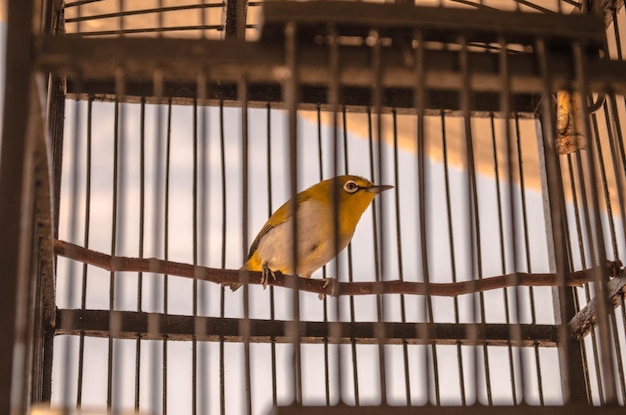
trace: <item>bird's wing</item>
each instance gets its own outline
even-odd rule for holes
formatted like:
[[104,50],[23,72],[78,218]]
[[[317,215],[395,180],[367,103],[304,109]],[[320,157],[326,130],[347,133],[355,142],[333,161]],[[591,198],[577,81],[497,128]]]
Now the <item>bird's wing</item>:
[[269,233],[272,229],[281,224],[287,221],[291,216],[291,211],[290,204],[291,203],[287,202],[274,212],[257,235],[252,244],[249,251],[248,258],[249,260],[257,249],[260,243],[264,236]]
[[[287,221],[292,215],[292,210],[290,201],[287,201],[278,209],[273,213],[258,234],[251,245],[247,259],[249,260],[257,249],[263,237],[275,227]],[[304,202],[312,198],[311,191],[304,191],[297,194],[298,207]]]
[[248,256],[249,260],[257,249],[261,240],[270,230],[276,226],[271,224],[268,221],[260,231],[254,240],[250,248]]

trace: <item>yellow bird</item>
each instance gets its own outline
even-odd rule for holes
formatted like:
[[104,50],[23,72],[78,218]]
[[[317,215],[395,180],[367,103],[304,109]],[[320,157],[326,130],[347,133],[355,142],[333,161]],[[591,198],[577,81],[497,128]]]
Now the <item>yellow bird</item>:
[[[344,175],[324,180],[297,194],[297,231],[298,259],[297,272],[293,270],[293,252],[292,241],[293,223],[291,199],[274,212],[260,231],[251,245],[247,261],[240,269],[263,272],[262,282],[265,288],[270,275],[275,278],[274,272],[279,271],[283,274],[295,275],[310,278],[312,273],[330,261],[347,246],[354,234],[356,226],[364,212],[378,193],[394,187],[389,185],[376,185],[361,176]],[[336,249],[333,245],[335,207],[333,201],[333,187],[336,183],[337,188],[338,242]],[[233,291],[240,287],[241,283],[230,284]]]

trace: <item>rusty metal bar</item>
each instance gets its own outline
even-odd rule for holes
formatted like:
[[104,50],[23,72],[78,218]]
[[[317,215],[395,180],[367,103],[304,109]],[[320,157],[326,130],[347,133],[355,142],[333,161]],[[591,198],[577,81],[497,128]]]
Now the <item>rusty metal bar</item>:
[[[86,143],[86,147],[84,157],[86,161],[85,182],[85,191],[84,227],[83,242],[84,246],[89,246],[89,239],[91,224],[90,218],[91,216],[91,197],[92,143],[92,114],[93,100],[88,100]],[[77,391],[76,406],[81,408],[82,402],[84,362],[84,337],[82,334],[79,341],[78,362]],[[88,267],[85,263],[82,268],[81,297],[81,308],[86,310],[86,304],[88,277]],[[78,103],[77,101],[76,106],[74,125],[74,133],[78,135],[79,128]],[[81,156],[73,155],[77,159]]]
[[[171,102],[167,105],[165,140],[165,164],[164,168],[165,176],[164,191],[163,242],[163,252],[164,258],[169,258],[170,242],[170,193],[171,171],[171,159],[172,137],[171,131],[172,113],[172,107]],[[168,349],[166,337],[162,342],[162,373],[163,375],[161,388],[162,400],[162,407],[163,415],[167,414],[167,393],[168,389],[167,384],[168,363],[167,354]],[[168,315],[169,303],[169,275],[163,274],[163,312]],[[193,281],[194,288],[197,287],[198,281]],[[157,122],[161,123],[160,117],[157,117]],[[197,263],[197,258],[194,258],[194,263]],[[194,214],[194,219],[198,216]],[[196,163],[196,158],[193,162]],[[193,301],[196,302],[196,297]]]
[[[328,103],[328,109],[331,113],[331,171],[333,176],[338,176],[340,168],[340,143],[338,137],[339,124],[338,119],[339,104],[341,100],[341,86],[339,74],[340,53],[338,45],[337,33],[333,25],[328,25],[328,30],[327,52],[328,70],[330,74],[329,83],[325,99]],[[340,347],[335,347],[335,356],[337,363],[336,379],[339,402],[343,402],[345,391],[343,378],[344,374],[342,354]],[[354,342],[351,346],[352,359],[353,389],[356,404],[359,405],[359,392],[358,375],[357,352]],[[344,170],[349,172],[348,157],[348,150],[346,117],[344,115],[343,120]],[[339,215],[333,214],[332,239],[334,250],[339,244]],[[352,256],[352,249],[349,244],[347,248],[348,264],[348,280],[353,281]],[[341,321],[341,297],[332,303],[336,321]],[[350,321],[354,321],[355,314],[353,297],[349,297]],[[333,190],[332,199],[334,212],[337,212],[338,195],[337,190]],[[336,276],[340,275],[340,263],[337,259],[333,265],[332,271]],[[341,337],[341,333],[334,330],[330,333],[333,339]],[[321,117],[321,107],[317,104],[318,121]],[[322,177],[321,152],[320,153],[320,179]],[[322,147],[320,130],[319,143],[320,151]],[[301,90],[299,100],[303,100],[303,94]],[[326,277],[326,270],[324,266],[324,277]],[[330,326],[335,329],[339,326]]]
[[[514,182],[512,143],[512,131],[510,119],[512,115],[512,97],[510,89],[510,76],[509,55],[506,50],[507,40],[503,35],[499,40],[500,47],[499,56],[501,92],[499,110],[504,114],[503,133],[505,144],[507,168],[503,175],[510,184]],[[495,122],[493,112],[490,117],[491,124],[496,199],[498,214],[498,232],[500,255],[500,266],[503,273],[507,271],[506,246],[504,233],[503,206],[504,196],[502,195],[497,143],[495,131]],[[511,229],[512,258],[513,270],[517,272],[518,256],[515,220],[517,210],[512,189],[508,190],[509,212],[509,225]],[[515,372],[513,347],[509,344],[508,351],[508,361],[511,384],[511,395],[513,405],[518,404],[517,382]],[[508,290],[503,290],[505,321],[508,325],[511,321],[511,314]],[[515,319],[519,322],[519,290],[515,287],[513,297],[515,301]],[[512,340],[519,340],[520,336],[517,325],[512,325],[509,335]],[[522,368],[520,382],[522,392],[524,389],[524,372]],[[517,285],[519,280],[518,276],[515,272],[512,277]],[[516,355],[520,362],[522,361],[521,351],[517,350]],[[517,113],[515,117],[517,122]]]
[[[427,228],[428,224],[427,219],[428,215],[426,199],[427,186],[426,173],[426,150],[425,117],[427,98],[423,86],[425,82],[425,45],[423,31],[415,31],[414,40],[417,44],[413,52],[414,66],[414,105],[417,115],[416,119],[417,147],[417,167],[416,171],[418,183],[417,189],[418,207],[418,227],[416,231],[419,235],[420,247],[419,253],[416,252],[420,259],[426,296],[423,300],[423,310],[426,322],[431,323],[434,319],[432,303],[430,292],[430,282],[431,278],[428,263],[428,245]],[[438,381],[438,369],[436,348],[434,344],[429,355],[427,348],[423,348],[423,356],[421,356],[424,366],[424,383],[426,387],[426,397],[431,395],[430,369],[432,356],[433,377],[435,381],[434,387],[436,404],[440,404],[440,391]],[[452,224],[449,215],[448,227],[450,231],[449,237],[452,238]],[[420,337],[427,338],[431,335],[427,332],[421,332]],[[450,261],[455,262],[453,254]],[[400,190],[396,189],[395,194],[399,194]],[[445,120],[442,114],[442,123]],[[445,147],[445,134],[443,139]]]
[[[139,203],[139,214],[138,223],[139,227],[138,256],[143,259],[146,241],[145,240],[146,206],[146,139],[145,100],[140,103],[140,140],[139,163],[140,186]],[[134,409],[138,412],[140,405],[141,377],[141,362],[142,354],[141,339],[137,338],[135,346],[135,358]],[[143,273],[139,272],[137,282],[137,311],[141,312],[143,303]]]
[[[375,283],[374,288],[376,294],[376,322],[372,322],[378,341],[378,387],[382,405],[387,404],[387,376],[385,367],[384,332],[381,328],[384,324],[384,296],[380,295],[383,291],[381,282],[384,280],[383,263],[384,256],[380,247],[383,237],[383,224],[381,220],[383,205],[372,203],[373,247]],[[378,182],[382,184],[382,154],[381,156],[383,138],[382,117],[381,111],[382,79],[383,68],[381,58],[381,42],[378,29],[373,29],[370,34],[374,43],[371,48],[371,58],[370,65],[373,74],[372,95],[371,106],[373,110],[375,119],[374,128],[372,128],[372,113],[368,111],[368,118],[370,125],[368,137],[370,174],[373,181],[378,173]],[[375,148],[374,144],[375,140],[377,144]]]
[[[249,209],[250,205],[249,192],[250,185],[249,184],[249,140],[248,85],[246,77],[242,77],[239,82],[237,90],[239,99],[241,102],[241,146],[242,180],[242,232],[244,236],[242,239],[242,248],[245,256],[248,245],[247,237],[249,225]],[[249,276],[246,271],[243,286],[243,318],[242,323],[239,327],[239,332],[243,338],[244,348],[244,402],[246,414],[251,415],[252,411],[251,367],[250,342],[250,291],[248,282]]]
[[[568,246],[570,267],[573,267],[573,250],[572,246],[576,243],[580,252],[580,259],[582,266],[587,266],[587,257],[583,245],[583,240],[581,214],[582,204],[578,196],[579,192],[576,185],[572,154],[567,154],[568,177],[571,184],[572,199],[574,202],[574,210],[573,219],[575,223],[575,231],[576,242],[571,235],[575,233],[565,228],[566,237],[569,242]],[[589,372],[589,365],[586,356],[588,349],[584,342],[580,342],[580,357],[589,401],[591,401],[591,380]],[[591,331],[591,351],[595,367],[596,373],[600,373],[596,335],[596,331]],[[580,301],[577,290],[572,290],[572,296],[571,300],[575,309],[577,309],[577,316],[582,310],[578,310]],[[584,286],[585,298],[587,302],[591,301],[591,295],[589,283]],[[602,390],[602,381],[600,377],[596,376],[595,378],[598,389]],[[604,399],[600,397],[600,403]]]
[[[284,79],[284,100],[287,106],[287,122],[288,152],[289,156],[285,166],[290,175],[289,186],[289,193],[291,200],[295,201],[298,190],[299,161],[298,122],[297,112],[299,99],[299,85],[300,81],[299,72],[300,58],[299,45],[297,36],[299,28],[293,21],[284,26],[284,60],[287,73]],[[299,328],[301,322],[300,285],[297,279],[288,285],[293,290],[291,298],[292,321],[289,331],[291,343],[293,344],[293,370],[291,374],[294,387],[293,403],[302,404],[302,355],[301,340]],[[299,227],[297,217],[298,204],[294,202],[289,206],[293,224],[291,231],[291,237],[294,242],[291,247],[292,269],[298,270],[298,248],[297,244]]]
[[[463,119],[462,136],[464,157],[462,163],[465,173],[463,178],[462,195],[466,203],[466,208],[463,219],[463,231],[467,241],[467,245],[464,249],[467,256],[466,266],[478,277],[470,280],[471,287],[476,287],[477,281],[482,280],[480,273],[481,262],[479,241],[480,233],[478,205],[476,183],[476,176],[473,131],[471,120],[470,105],[470,98],[473,91],[471,87],[471,69],[466,36],[462,36],[460,40],[461,44],[461,51],[459,64],[463,80],[461,92],[459,99]],[[480,336],[479,332],[484,320],[482,315],[484,307],[481,301],[477,307],[476,300],[476,290],[473,291],[470,309],[470,319],[472,323],[467,326],[467,337],[475,344]],[[473,357],[470,378],[474,385],[475,400],[479,402],[479,353],[478,348],[472,348]],[[487,366],[484,371],[489,371]]]
[[536,35],[552,40],[565,38],[593,41],[602,46],[604,35],[604,25],[602,20],[593,16],[578,14],[573,15],[509,12],[492,9],[473,10],[445,7],[417,7],[413,5],[313,1],[303,2],[269,1],[264,2],[263,28],[262,35],[263,39],[281,37],[280,28],[288,21],[295,21],[307,27],[299,35],[304,38],[312,34],[323,33],[327,24],[334,24],[341,35],[348,34],[367,34],[372,27],[381,29],[381,36],[404,34],[410,35],[417,29],[425,31],[427,41],[436,38],[439,42],[447,38],[456,43],[458,32],[471,32],[474,37],[488,42],[497,40],[498,34],[506,36],[511,42],[518,43],[533,44]]
[[[268,219],[274,212],[272,200],[273,191],[272,168],[272,129],[271,125],[272,117],[272,111],[269,102],[266,106],[266,155],[267,161],[266,165],[267,181],[267,198],[268,202],[267,211]],[[270,341],[271,345],[272,385],[272,405],[276,407],[278,403],[277,381],[277,365],[276,344],[275,339],[271,338]],[[274,321],[276,312],[275,299],[275,288],[271,285],[269,289],[270,293],[269,297],[270,305],[270,319]],[[221,145],[221,154],[224,158],[224,140],[222,135]],[[225,162],[222,158],[222,165],[223,169],[222,174],[224,178],[225,175]],[[223,187],[224,200],[225,200],[226,184],[224,180]],[[225,229],[223,229],[223,234],[225,238]],[[223,133],[223,127],[219,130]],[[224,212],[227,206],[223,206]],[[320,158],[321,156],[321,145],[320,147]],[[320,162],[320,170],[321,168],[321,160]],[[223,242],[225,247],[225,240]]]
[[[0,308],[3,317],[0,321],[0,331],[3,335],[3,340],[0,344],[0,412],[26,412],[30,378],[24,370],[28,355],[14,353],[16,345],[25,351],[30,350],[24,339],[25,321],[18,316],[30,316],[28,308],[30,304],[24,297],[29,276],[28,266],[32,252],[30,226],[24,228],[22,224],[31,222],[32,193],[29,197],[31,173],[28,133],[32,124],[30,107],[33,99],[37,100],[32,79],[32,57],[29,48],[33,38],[33,1],[8,1],[8,15],[6,63],[6,81],[4,95],[4,105],[0,168],[0,222],[2,230],[0,237],[0,265],[3,290],[7,295]],[[18,303],[23,307],[18,309]]]
[[[204,178],[198,172],[199,157],[206,158],[207,149],[205,144],[206,138],[203,131],[198,130],[203,128],[203,120],[198,115],[199,110],[198,105],[198,100],[196,100],[192,109],[193,139],[192,150],[193,164],[192,204],[193,202],[192,212],[193,222],[192,251],[193,263],[198,264],[198,256],[204,253],[199,247],[199,238],[205,237],[203,232],[209,232],[203,227],[201,230],[198,225],[198,213],[200,203],[206,203],[204,199],[209,196],[204,193],[202,198],[198,199],[198,193],[204,191],[204,187],[199,186],[198,182]],[[192,384],[192,414],[197,414],[198,398],[198,343],[194,337],[191,344],[192,350],[191,374]],[[197,318],[198,312],[198,283],[194,280],[192,287],[192,315]],[[199,83],[205,79],[199,79],[196,93],[199,95],[204,93],[203,86]],[[203,149],[199,152],[198,147],[203,146]]]
[[[198,244],[194,249],[194,255],[197,248],[198,261],[201,265],[209,262],[209,227],[208,206],[211,195],[209,184],[209,164],[210,135],[209,110],[205,104],[208,85],[208,75],[200,72],[197,79],[197,102],[201,104],[200,108],[194,108],[194,142],[199,141],[199,178],[198,182],[199,192],[196,209],[200,212],[194,225],[195,233],[198,233]],[[192,352],[192,389],[192,414],[201,414],[209,412],[210,397],[206,390],[209,380],[209,354],[206,347],[198,347],[195,340]],[[220,106],[219,124],[220,138],[220,151],[222,210],[222,248],[220,266],[225,267],[226,233],[226,197],[225,193],[226,181],[225,169],[223,107]],[[193,316],[206,313],[209,303],[209,289],[204,283],[193,287],[194,303]],[[224,413],[224,393],[222,377],[220,377],[220,409]],[[224,316],[224,287],[220,286],[220,316]],[[205,329],[203,325],[196,325],[198,333],[203,333]],[[222,376],[223,372],[223,357],[220,360],[220,376]],[[223,356],[223,343],[220,341],[220,356]]]
[[[144,14],[163,13],[187,10],[199,9],[202,10],[210,8],[217,8],[222,7],[226,4],[223,1],[218,3],[198,4],[188,4],[173,6],[144,9],[128,10],[94,15],[82,16],[80,15],[73,18],[67,18],[64,20],[66,24],[71,23],[112,18]],[[67,9],[67,4],[65,6]]]
[[[148,340],[162,339],[165,332],[170,341],[190,341],[194,335],[198,341],[219,342],[221,337],[227,342],[243,342],[244,338],[239,332],[239,327],[243,320],[235,318],[201,317],[130,311],[86,310],[59,309],[57,313],[57,335],[77,335],[83,331],[86,336],[107,338],[110,334],[108,322],[111,313],[119,314],[122,324],[115,338],[124,339],[135,339],[139,337]],[[479,335],[475,342],[467,338],[466,331],[471,324],[439,323],[410,323],[388,322],[385,325],[385,344],[401,344],[405,341],[409,344],[475,345],[508,346],[510,342],[508,324],[482,324],[477,326]],[[373,325],[369,322],[321,322],[301,321],[300,326],[302,343],[322,344],[326,337],[332,344],[349,344],[354,340],[359,344],[379,344]],[[290,343],[292,339],[288,327],[293,323],[286,321],[249,319],[249,339],[251,343],[266,342],[273,337],[277,343]],[[520,328],[522,335],[520,346],[532,346],[537,342],[542,347],[556,347],[558,339],[558,327],[551,325],[535,325],[521,324]],[[158,333],[148,330],[149,321],[157,315],[160,323]],[[195,333],[195,320],[207,328],[206,333],[201,336]],[[341,337],[329,337],[330,331],[339,327]],[[420,337],[420,330],[424,330],[425,325],[431,337],[427,339]]]
[[[398,141],[397,115],[394,110],[392,113],[393,127],[393,184],[395,189],[394,196],[395,220],[396,218],[395,229],[397,237],[396,243],[398,267],[398,278],[402,281],[404,277],[403,271],[402,240],[401,236],[402,232],[402,227],[400,217],[400,194],[401,190],[399,168]],[[410,386],[411,382],[410,378],[408,345],[405,341],[402,348],[403,354],[403,370],[405,389],[405,397],[407,406],[411,404],[411,390]],[[405,296],[400,294],[400,315],[402,324],[407,322],[406,311]],[[435,378],[437,381],[437,372],[435,369]]]
[[[222,225],[221,229],[222,235],[222,249],[220,263],[222,267],[226,268],[226,220],[227,216],[226,201],[226,155],[224,127],[224,104],[220,101],[219,110],[220,149],[220,170],[222,178],[221,180],[222,210]],[[219,370],[220,390],[220,415],[226,415],[226,387],[225,383],[226,377],[226,369],[224,363],[225,354],[224,349],[224,338],[220,338],[220,366]],[[224,291],[226,287],[222,285],[220,288],[220,317],[224,317],[226,304]],[[272,360],[274,357],[275,347],[272,347]],[[271,296],[273,294],[273,287],[270,287]],[[272,311],[271,318],[274,319],[273,309]],[[273,378],[275,379],[275,373],[272,373]]]
[[209,30],[219,31],[223,30],[223,25],[194,25],[192,26],[182,26],[162,27],[158,27],[135,29],[108,30],[87,32],[73,33],[68,33],[66,37],[94,37],[98,36],[107,37],[117,35],[139,34],[152,33],[156,33],[160,35],[167,32],[187,31],[198,30],[204,31]]
[[[563,398],[565,403],[580,403],[585,402],[587,395],[584,382],[582,358],[579,343],[569,340],[569,334],[564,323],[575,314],[572,292],[565,287],[564,277],[570,270],[568,259],[566,233],[568,228],[565,221],[565,215],[563,183],[559,166],[559,161],[551,143],[554,143],[554,125],[555,115],[549,100],[543,100],[541,125],[537,122],[538,149],[541,169],[542,183],[542,191],[545,196],[544,206],[549,257],[551,271],[556,271],[560,285],[553,290],[555,320],[560,329],[559,337],[560,341],[559,353],[560,365],[563,375]],[[538,38],[536,46],[538,54],[538,65],[542,74],[543,87],[545,96],[549,96],[555,90],[554,77],[555,68],[550,64],[550,55],[543,40]]]
[[[315,406],[283,406],[274,408],[272,415],[314,415],[327,414],[332,409],[332,415],[377,415],[381,414],[398,415],[414,415],[418,410],[420,414],[429,415],[440,415],[444,410],[447,415],[498,415],[502,413],[504,407],[475,405],[470,407],[462,407],[448,406],[444,408],[433,406],[423,406],[418,409],[414,407],[380,406],[362,406],[358,407],[340,406],[330,408]],[[559,406],[539,407],[532,406],[532,413],[539,415],[622,415],[625,408],[616,406],[610,407]],[[519,406],[515,407],[507,406],[506,410],[507,414],[516,415],[525,415],[529,413],[529,406]]]
[[231,38],[244,39],[245,37],[246,22],[247,16],[247,0],[226,0],[226,8],[225,12],[226,16],[225,25],[225,34],[226,38]]
[[[597,184],[598,167],[593,145],[589,145],[585,152],[586,160],[582,163],[583,169],[582,181],[583,201],[586,217],[586,232],[589,239],[590,257],[591,264],[601,263],[606,256],[606,250],[603,229],[600,214],[599,198]],[[606,273],[601,270],[596,270],[593,275],[595,280],[593,284],[594,290],[599,299],[598,306],[597,324],[600,340],[600,356],[603,368],[603,373],[598,375],[604,377],[606,398],[608,404],[617,404],[617,391],[615,382],[613,362],[613,351],[610,344],[609,321],[609,299],[606,278]],[[576,41],[572,46],[575,58],[576,90],[585,98],[590,92],[588,86],[587,74],[588,74],[587,60],[584,52],[585,44]],[[589,125],[589,115],[586,105],[581,105],[581,114],[582,126],[584,134],[589,139],[591,135],[591,129]],[[587,194],[585,188],[590,189]],[[588,200],[591,205],[586,205]]]
[[[121,61],[125,63],[127,80],[126,99],[132,102],[132,96],[152,97],[151,73],[158,67],[170,76],[164,87],[163,96],[180,97],[172,103],[191,103],[194,95],[196,74],[210,63],[212,78],[220,81],[210,99],[236,100],[236,82],[244,74],[250,82],[250,101],[281,102],[280,85],[284,60],[283,48],[261,43],[179,39],[61,39],[43,36],[36,41],[37,68],[60,73],[81,72],[86,87],[100,99],[112,100],[114,92],[111,76]],[[424,85],[429,108],[458,109],[458,91],[462,85],[462,74],[455,68],[459,58],[459,51],[426,49],[425,54],[425,74]],[[369,68],[369,51],[364,48],[338,46],[342,57],[339,70],[342,104],[367,106],[371,101],[372,72]],[[323,48],[303,43],[299,48],[299,66],[298,73],[301,95],[300,104],[326,103],[328,83],[330,78],[328,54]],[[382,105],[400,108],[413,108],[414,69],[405,66],[402,48],[382,48],[381,53],[386,69],[382,77]],[[498,111],[499,97],[499,67],[497,54],[468,52],[472,66],[469,82],[475,95],[470,102],[473,111]],[[540,75],[533,54],[512,54],[509,59],[511,93],[513,97],[512,107],[514,111],[534,111],[543,90]],[[588,61],[589,89],[595,92],[609,87],[619,93],[626,93],[626,62],[601,60],[591,57]],[[554,88],[568,89],[572,81],[570,64],[572,57],[567,54],[550,54],[548,64],[552,69]],[[68,94],[79,92],[73,84],[68,83]],[[158,56],[150,52],[156,48],[161,52]]]
[[[457,259],[455,244],[455,235],[452,218],[453,216],[452,205],[453,205],[451,193],[451,168],[448,158],[448,141],[446,125],[446,118],[442,110],[440,114],[441,126],[441,138],[443,155],[444,173],[445,195],[446,220],[449,246],[448,245],[449,253],[451,279],[455,284],[458,280],[457,273]],[[461,405],[465,406],[467,402],[465,379],[464,361],[461,344],[459,340],[456,344],[457,352],[458,370]],[[460,324],[460,318],[459,301],[458,297],[454,297],[454,323]]]

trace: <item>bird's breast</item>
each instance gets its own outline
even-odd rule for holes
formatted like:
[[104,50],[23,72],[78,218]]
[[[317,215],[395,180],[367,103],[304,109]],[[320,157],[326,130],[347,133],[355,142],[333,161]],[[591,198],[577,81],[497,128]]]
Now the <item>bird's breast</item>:
[[[335,248],[334,243],[334,221],[332,208],[316,200],[307,200],[300,204],[297,214],[297,220],[298,274],[307,276],[334,258],[336,254],[347,246],[354,232],[354,228],[339,233],[339,246]],[[292,266],[293,260],[293,217],[289,217],[288,220],[272,228],[262,239],[259,243],[256,254],[262,263],[267,263],[271,270],[278,270],[284,273],[293,274]]]

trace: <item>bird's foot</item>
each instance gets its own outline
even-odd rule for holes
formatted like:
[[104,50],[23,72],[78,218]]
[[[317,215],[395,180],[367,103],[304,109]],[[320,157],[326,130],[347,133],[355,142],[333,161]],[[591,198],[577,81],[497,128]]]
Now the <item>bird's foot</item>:
[[275,281],[276,279],[276,272],[270,269],[266,262],[262,266],[262,274],[261,283],[264,289],[266,288],[269,280],[270,275]]
[[[330,295],[332,296],[336,296],[337,286],[337,279],[328,277],[329,278],[323,278],[324,284],[323,282],[322,288],[324,289],[331,285]],[[325,298],[326,294],[322,293],[318,293],[318,297],[321,301]]]
[[238,282],[234,283],[226,284],[221,284],[225,287],[228,287],[232,290],[230,291],[235,291],[239,289],[243,284]]

